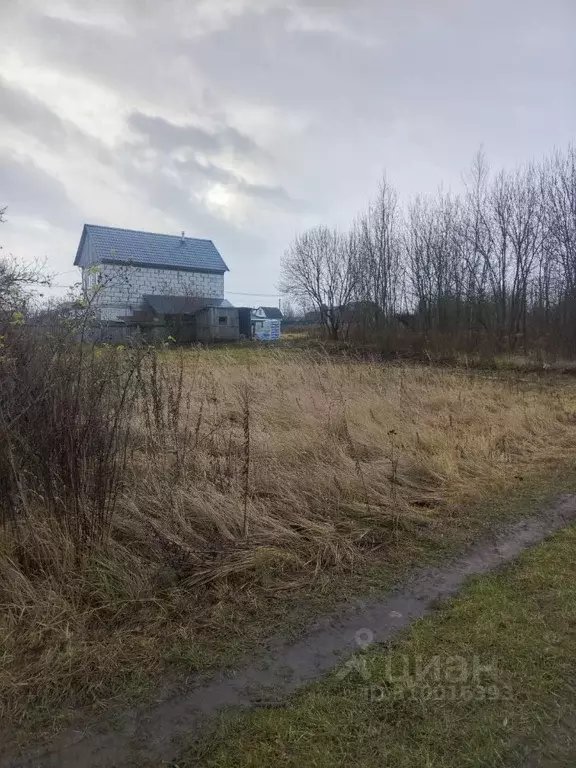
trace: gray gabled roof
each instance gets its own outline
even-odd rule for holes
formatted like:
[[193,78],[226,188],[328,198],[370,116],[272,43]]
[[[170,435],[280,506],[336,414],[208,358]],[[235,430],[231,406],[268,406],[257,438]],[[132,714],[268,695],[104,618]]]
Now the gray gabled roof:
[[175,235],[153,233],[95,225],[85,224],[76,256],[74,264],[78,266],[89,266],[83,262],[82,255],[85,242],[89,241],[90,260],[91,264],[112,263],[171,269],[224,273],[228,268],[212,241]]
[[231,308],[232,304],[228,300],[224,299],[163,295],[143,295],[144,300],[150,307],[156,315],[193,315],[207,307],[214,307]]
[[260,307],[259,309],[263,310],[267,319],[282,319],[283,317],[281,310],[277,307]]

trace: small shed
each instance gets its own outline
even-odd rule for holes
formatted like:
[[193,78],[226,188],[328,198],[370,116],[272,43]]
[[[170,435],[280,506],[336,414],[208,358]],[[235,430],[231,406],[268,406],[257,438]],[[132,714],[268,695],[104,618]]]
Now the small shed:
[[231,306],[212,306],[208,305],[196,314],[196,340],[200,342],[229,341],[239,341],[239,316],[238,309]]
[[260,307],[252,311],[252,315],[251,319],[252,325],[252,337],[262,341],[276,341],[280,339],[281,333],[281,323],[283,316],[281,310],[276,307]]
[[153,322],[156,336],[160,331],[172,336],[179,342],[196,342],[237,341],[239,337],[238,309],[225,299],[215,299],[199,297],[186,297],[146,294],[144,298],[144,314]]

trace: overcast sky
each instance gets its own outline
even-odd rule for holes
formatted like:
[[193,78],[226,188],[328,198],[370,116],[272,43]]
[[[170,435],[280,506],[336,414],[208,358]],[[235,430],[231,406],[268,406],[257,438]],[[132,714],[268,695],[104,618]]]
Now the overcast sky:
[[[277,294],[279,258],[296,231],[318,222],[345,224],[365,205],[385,170],[402,195],[460,185],[461,173],[482,143],[492,165],[514,165],[566,144],[576,137],[576,0],[98,0],[2,0],[0,27],[0,205],[8,204],[7,223],[0,225],[0,244],[18,258],[46,257],[60,284],[74,282],[73,261],[83,222],[212,238],[231,270],[226,279],[227,291]],[[229,294],[234,303],[259,303],[259,296],[248,300]]]

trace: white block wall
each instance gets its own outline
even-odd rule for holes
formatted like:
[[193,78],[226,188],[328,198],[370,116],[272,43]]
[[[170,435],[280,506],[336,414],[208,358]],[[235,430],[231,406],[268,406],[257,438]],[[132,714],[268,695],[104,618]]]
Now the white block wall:
[[144,294],[217,298],[224,298],[224,275],[218,274],[115,265],[100,265],[98,274],[94,267],[84,270],[83,278],[90,294],[98,284],[103,287],[96,293],[94,304],[100,311],[101,320],[115,320],[119,317],[128,316],[142,307]]

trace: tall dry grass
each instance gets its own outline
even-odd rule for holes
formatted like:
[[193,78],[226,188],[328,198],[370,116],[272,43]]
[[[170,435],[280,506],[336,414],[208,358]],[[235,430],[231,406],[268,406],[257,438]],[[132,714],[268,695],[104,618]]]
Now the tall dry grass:
[[[27,499],[17,525],[5,525],[0,534],[0,666],[1,714],[10,722],[22,721],[38,711],[93,703],[119,693],[124,685],[156,676],[175,652],[183,655],[199,635],[230,624],[227,613],[238,611],[239,595],[246,616],[258,592],[279,592],[313,580],[321,573],[345,573],[386,548],[399,529],[432,527],[442,521],[465,525],[464,503],[509,486],[520,475],[548,469],[573,454],[576,431],[576,389],[565,383],[529,384],[470,376],[445,370],[330,361],[326,358],[268,353],[240,362],[221,354],[183,352],[145,353],[118,350],[95,353],[84,384],[91,394],[92,374],[104,393],[93,414],[90,396],[85,401],[84,432],[74,432],[77,447],[91,440],[90,425],[97,430],[96,409],[104,420],[113,414],[113,392],[124,392],[129,420],[112,433],[115,478],[100,535],[76,538],[70,522],[82,509],[73,492],[54,514],[39,489],[45,486],[22,473],[31,493],[12,484],[10,494]],[[98,462],[81,461],[86,490],[98,482]],[[116,372],[113,386],[107,386],[104,371]],[[48,420],[52,436],[59,434],[57,419]],[[62,470],[49,488],[67,477]]]

